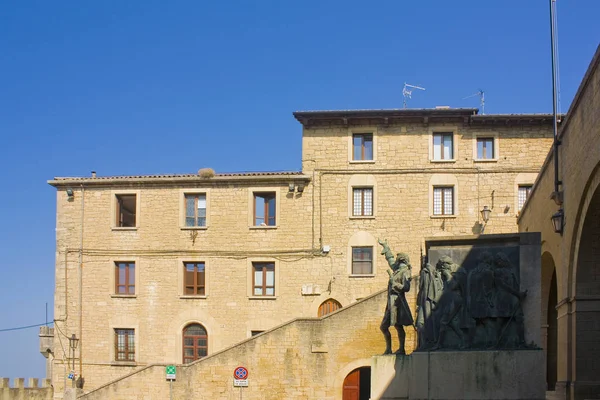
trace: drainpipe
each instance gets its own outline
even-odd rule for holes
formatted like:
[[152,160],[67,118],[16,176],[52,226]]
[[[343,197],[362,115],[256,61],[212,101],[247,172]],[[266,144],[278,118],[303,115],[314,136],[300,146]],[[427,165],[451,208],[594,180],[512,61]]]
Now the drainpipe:
[[81,188],[81,229],[80,238],[79,261],[79,378],[82,378],[82,350],[83,346],[82,335],[83,309],[82,311],[82,292],[83,256],[83,248],[84,226],[84,188],[82,183]]
[[558,205],[562,205],[562,195],[559,190],[559,188],[563,183],[559,180],[559,161],[558,148],[561,143],[558,137],[558,130],[557,123],[558,125],[557,104],[557,87],[556,64],[556,58],[555,54],[556,48],[555,28],[556,23],[555,18],[555,14],[556,0],[550,0],[551,36],[551,51],[552,73],[553,106],[553,126],[554,140],[553,144],[554,156],[554,192],[551,196]]

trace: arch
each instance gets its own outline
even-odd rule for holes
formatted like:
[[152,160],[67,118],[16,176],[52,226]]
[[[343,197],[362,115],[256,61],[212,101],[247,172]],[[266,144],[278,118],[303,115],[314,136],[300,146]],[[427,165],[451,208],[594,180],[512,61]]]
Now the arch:
[[345,377],[342,388],[342,400],[369,400],[370,396],[371,386],[370,388],[371,368],[369,367],[360,367],[352,371]]
[[542,329],[543,347],[546,354],[546,372],[547,390],[555,390],[557,375],[558,339],[558,330],[557,295],[558,291],[557,282],[557,275],[555,263],[551,253],[543,252],[541,259],[542,312]]
[[312,317],[319,314],[319,308],[323,302],[329,299],[334,299],[340,303],[341,307],[344,307],[352,303],[351,299],[347,297],[344,293],[333,288],[331,291],[327,290],[318,296],[315,296],[315,298],[310,305],[308,311],[308,316]]
[[208,353],[208,335],[206,330],[202,324],[198,323],[190,323],[182,331],[182,356],[183,364],[187,364],[206,356]]
[[[600,187],[600,160],[594,168],[582,192],[581,200],[575,215],[572,217],[574,222],[569,253],[569,261],[567,264],[568,287],[564,297],[569,298],[575,295],[576,291],[577,273],[579,258],[579,249],[582,236],[584,218],[581,216],[586,216],[594,195]],[[570,215],[566,215],[565,220],[565,235],[569,227]],[[570,211],[566,209],[566,213]]]
[[318,312],[318,317],[322,317],[323,316],[331,313],[343,307],[342,306],[336,299],[330,298],[321,303],[319,307]]
[[361,359],[355,360],[343,366],[335,375],[329,382],[333,388],[334,392],[334,400],[342,400],[343,390],[343,383],[346,377],[353,371],[360,368],[365,367],[371,367],[371,360],[372,359],[368,358]]

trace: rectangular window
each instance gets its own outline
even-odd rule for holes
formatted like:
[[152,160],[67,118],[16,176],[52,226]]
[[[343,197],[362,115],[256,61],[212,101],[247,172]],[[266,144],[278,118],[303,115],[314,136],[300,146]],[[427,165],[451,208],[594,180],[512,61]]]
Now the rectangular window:
[[253,269],[253,287],[252,296],[275,296],[275,264],[267,262],[266,263],[260,262],[252,263]]
[[362,160],[364,161],[369,160],[373,160],[373,133],[363,134],[353,134],[353,160]]
[[120,195],[116,195],[117,208],[116,213],[116,227],[136,227],[136,194],[122,194]]
[[373,274],[373,247],[352,247],[352,274],[354,275]]
[[134,329],[115,329],[115,361],[135,361],[135,336]]
[[529,196],[532,189],[532,185],[519,185],[518,190],[518,211],[522,211],[521,210],[526,201]]
[[494,159],[495,156],[494,151],[494,138],[488,137],[483,138],[477,138],[477,159],[483,160],[490,159]]
[[184,265],[184,295],[194,295],[205,296],[205,262],[185,262]]
[[276,192],[267,192],[265,193],[254,193],[254,226],[276,226]]
[[185,224],[186,227],[206,227],[206,194],[202,193],[203,194],[185,194],[185,205],[186,209]]
[[135,295],[135,262],[115,262],[115,290],[116,294]]
[[454,188],[452,187],[434,187],[433,192],[433,215],[454,215],[454,208],[453,204]]
[[353,188],[353,216],[373,216],[373,188]]
[[453,151],[453,133],[433,133],[433,160],[451,160],[454,158]]

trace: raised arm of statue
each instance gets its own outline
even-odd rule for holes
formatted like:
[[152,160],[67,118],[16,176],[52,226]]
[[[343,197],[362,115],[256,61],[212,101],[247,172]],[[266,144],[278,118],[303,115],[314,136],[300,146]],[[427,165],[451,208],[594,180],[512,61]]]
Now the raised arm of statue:
[[395,258],[387,242],[387,240],[384,240],[378,239],[378,243],[382,246],[382,249],[381,254],[384,255],[391,269],[395,261]]

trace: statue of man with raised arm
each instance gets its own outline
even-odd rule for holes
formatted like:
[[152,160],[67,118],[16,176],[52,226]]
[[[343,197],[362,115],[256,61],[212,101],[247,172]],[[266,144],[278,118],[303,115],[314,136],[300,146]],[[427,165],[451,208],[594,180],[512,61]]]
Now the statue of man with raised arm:
[[411,267],[408,255],[404,253],[398,253],[395,258],[388,245],[387,241],[378,240],[379,244],[383,247],[381,253],[386,259],[392,271],[388,270],[389,277],[388,284],[388,293],[386,307],[383,319],[380,328],[384,336],[386,342],[386,346],[384,354],[392,354],[391,343],[391,335],[389,331],[390,326],[394,326],[398,334],[399,344],[399,349],[394,354],[405,355],[405,341],[406,335],[404,330],[404,326],[414,326],[413,318],[404,293],[410,291],[411,273]]

